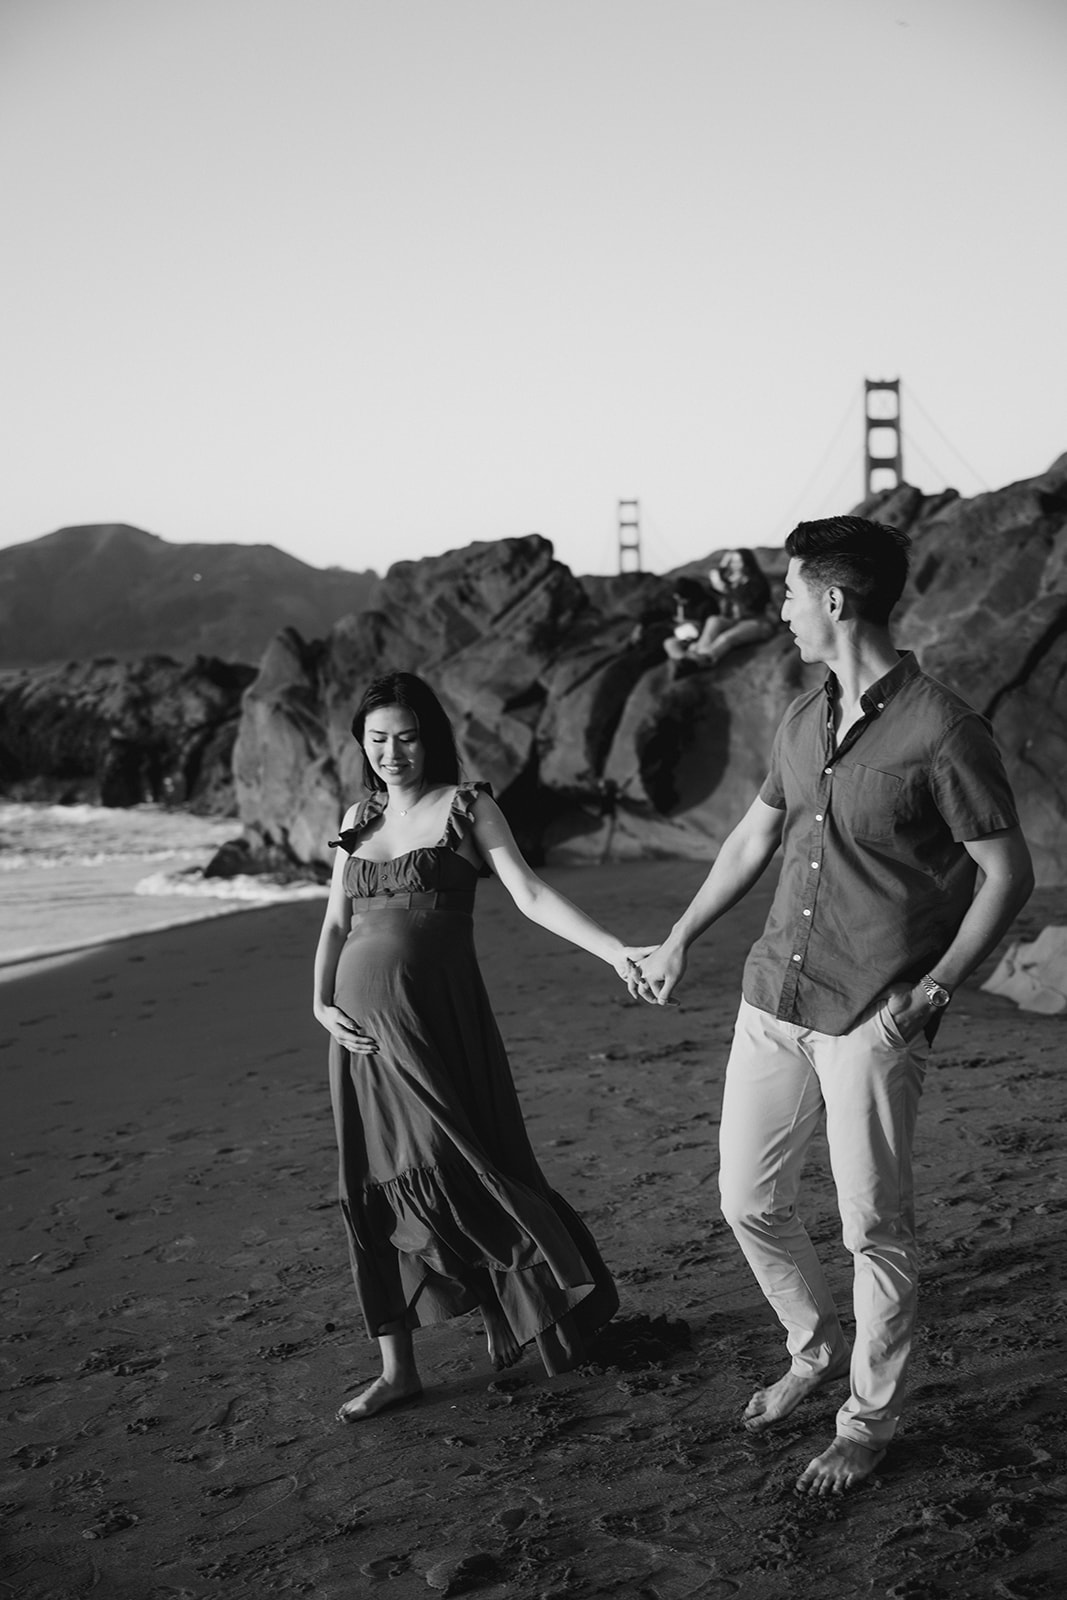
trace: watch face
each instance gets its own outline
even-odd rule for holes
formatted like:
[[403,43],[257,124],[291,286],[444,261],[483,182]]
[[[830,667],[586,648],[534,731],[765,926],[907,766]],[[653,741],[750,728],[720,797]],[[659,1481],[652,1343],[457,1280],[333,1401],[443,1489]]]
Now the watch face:
[[926,991],[931,1004],[937,1007],[945,1007],[949,1002],[951,997],[948,991],[943,987],[931,981],[927,986]]

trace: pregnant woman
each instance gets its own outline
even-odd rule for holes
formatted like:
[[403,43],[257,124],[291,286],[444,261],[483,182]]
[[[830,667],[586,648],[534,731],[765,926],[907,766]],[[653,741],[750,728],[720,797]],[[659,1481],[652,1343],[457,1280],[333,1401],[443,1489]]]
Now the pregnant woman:
[[610,1319],[619,1304],[614,1284],[586,1227],[542,1175],[528,1139],[506,1055],[475,957],[472,914],[477,877],[488,865],[526,916],[609,963],[635,993],[637,950],[629,950],[531,872],[486,784],[461,781],[453,728],[432,689],[413,674],[397,672],[373,681],[353,718],[353,734],[363,749],[365,798],[346,812],[315,964],[315,1017],[330,1034],[330,1082],[340,1161],[340,1197],[356,1288],[369,1335],[380,1343],[382,1376],[340,1407],[338,1419],[353,1423],[422,1394],[411,1330],[479,1308],[493,1368],[508,1367],[535,1340],[547,1373],[565,1371],[582,1358],[583,1340]]

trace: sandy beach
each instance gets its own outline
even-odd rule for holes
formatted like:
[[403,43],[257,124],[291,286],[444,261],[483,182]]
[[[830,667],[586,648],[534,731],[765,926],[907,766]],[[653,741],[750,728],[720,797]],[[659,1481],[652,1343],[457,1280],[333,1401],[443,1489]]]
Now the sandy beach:
[[[171,1600],[298,1595],[324,1600],[476,1594],[483,1600],[567,1600],[606,1595],[648,1600],[1036,1599],[1064,1594],[1064,1215],[1067,1211],[1063,1019],[1021,1013],[971,980],[956,998],[929,1069],[917,1150],[924,1288],[906,1424],[876,1479],[845,1500],[809,1503],[791,1492],[798,1470],[829,1441],[840,1390],[814,1398],[767,1439],[751,1439],[737,1424],[752,1387],[783,1369],[781,1337],[717,1211],[715,1146],[722,1078],[744,954],[762,922],[769,892],[763,888],[699,945],[678,1007],[663,1011],[631,1003],[609,970],[522,920],[493,883],[479,889],[478,942],[534,1141],[549,1178],[586,1217],[620,1283],[623,1311],[583,1371],[547,1381],[534,1357],[494,1378],[474,1318],[420,1335],[425,1401],[351,1429],[333,1421],[339,1399],[376,1370],[348,1278],[325,1075],[326,1038],[310,1016],[310,965],[322,904],[289,904],[140,936],[15,972],[0,988],[0,1054],[7,1109],[3,1370],[5,1552],[0,1591],[27,1600]],[[702,875],[691,862],[645,863],[547,874],[570,896],[629,939],[656,938]],[[850,1278],[821,1147],[810,1164],[804,1211],[845,1305]],[[1026,937],[1067,918],[1067,890],[1038,892],[1012,934]]]

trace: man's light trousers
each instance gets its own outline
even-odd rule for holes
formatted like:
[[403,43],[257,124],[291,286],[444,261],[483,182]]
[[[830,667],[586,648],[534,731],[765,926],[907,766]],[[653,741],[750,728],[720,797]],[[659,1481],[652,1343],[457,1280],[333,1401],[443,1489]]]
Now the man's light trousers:
[[764,1293],[785,1328],[792,1372],[834,1374],[844,1370],[849,1351],[825,1277],[795,1205],[805,1156],[823,1114],[845,1245],[853,1254],[855,1335],[850,1367],[851,1395],[837,1415],[837,1434],[875,1448],[891,1439],[899,1417],[916,1313],[918,1265],[914,1218],[912,1144],[928,1049],[924,1035],[906,1045],[880,1002],[846,1036],[832,1036],[779,1020],[742,1000],[727,1070],[720,1138],[720,1186],[722,1209]]

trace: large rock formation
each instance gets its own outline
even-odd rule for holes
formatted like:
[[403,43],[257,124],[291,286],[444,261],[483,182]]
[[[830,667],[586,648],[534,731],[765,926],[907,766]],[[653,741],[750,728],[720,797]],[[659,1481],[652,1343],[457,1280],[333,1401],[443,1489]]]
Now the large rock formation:
[[[395,667],[421,672],[436,686],[455,721],[466,771],[491,781],[528,851],[557,860],[599,858],[609,838],[614,856],[665,854],[707,859],[754,795],[765,769],[775,727],[790,698],[824,674],[802,666],[787,635],[738,651],[715,669],[672,683],[654,629],[633,643],[635,618],[668,611],[671,579],[647,575],[580,581],[554,559],[548,542],[532,535],[393,566],[379,590],[377,609],[341,620],[323,641],[308,644],[291,629],[274,640],[246,697],[233,766],[240,813],[253,838],[309,862],[322,862],[343,806],[360,792],[360,756],[348,729],[353,707],[372,676]],[[1042,882],[1067,879],[1067,703],[1061,686],[1067,666],[1067,455],[1042,476],[966,502],[950,491],[931,498],[908,486],[876,497],[858,510],[908,528],[915,542],[912,580],[897,615],[899,642],[917,649],[924,664],[991,717],[1004,747]]]
[[492,783],[528,851],[560,859],[598,854],[611,816],[615,854],[704,854],[754,792],[778,717],[803,680],[798,659],[779,639],[766,651],[741,650],[718,671],[672,684],[656,632],[643,643],[633,643],[635,618],[670,611],[671,579],[647,575],[596,586],[605,609],[593,604],[584,586],[553,558],[549,542],[532,535],[393,566],[381,587],[379,609],[341,622],[323,643],[306,644],[290,629],[273,642],[248,693],[233,765],[240,815],[257,840],[286,847],[301,860],[322,862],[343,804],[360,792],[361,757],[349,730],[353,707],[372,676],[395,668],[421,672],[434,684],[454,720],[465,769]]
[[256,662],[277,630],[288,623],[310,636],[323,633],[343,616],[372,604],[377,575],[316,569],[271,546],[174,544],[128,525],[99,525],[62,529],[50,535],[0,551],[0,666],[30,666],[106,655],[125,660],[153,652],[189,661],[200,655]]
[[991,720],[1007,762],[1040,883],[1067,882],[1067,458],[1064,454],[1044,474],[965,501],[951,494],[927,498],[907,488],[873,502],[867,509],[909,530],[915,541],[911,579],[896,632],[900,643],[915,649],[926,670],[955,687]]
[[12,797],[127,806],[148,800],[186,806],[195,811],[230,815],[235,811],[231,769],[243,691],[255,676],[255,669],[203,658],[189,665],[156,655],[128,664],[105,659],[53,668],[0,673],[0,792]]
[[1022,1009],[1048,1015],[1060,1015],[1067,1011],[1067,926],[1046,926],[1033,942],[1013,941],[992,974],[982,985],[983,990],[1010,998]]
[[466,767],[510,798],[517,823],[522,826],[522,792],[538,790],[537,730],[549,692],[542,680],[567,643],[589,627],[593,614],[582,585],[554,558],[548,541],[532,537],[471,546],[438,558],[396,564],[381,587],[379,609],[340,622],[322,644],[307,645],[289,629],[268,650],[258,678],[248,691],[234,759],[234,774],[241,819],[262,840],[286,844],[300,860],[328,859],[326,846],[346,798],[359,792],[361,759],[349,730],[353,707],[372,676],[391,669],[419,670],[432,680],[453,718]]

